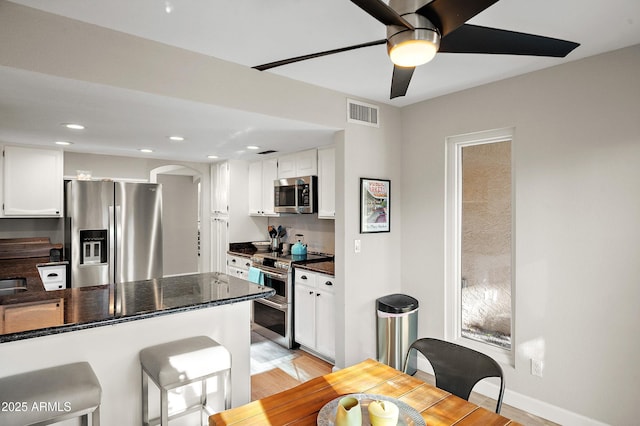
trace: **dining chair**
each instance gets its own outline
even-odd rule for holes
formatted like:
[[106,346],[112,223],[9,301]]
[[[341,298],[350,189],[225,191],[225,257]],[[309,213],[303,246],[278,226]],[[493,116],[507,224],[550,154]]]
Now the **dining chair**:
[[495,360],[484,354],[469,348],[434,338],[421,338],[412,343],[406,355],[403,371],[407,372],[409,361],[409,355],[413,349],[425,356],[433,368],[435,374],[436,386],[468,401],[471,392],[476,383],[485,378],[492,377],[500,377],[500,388],[495,413],[500,413],[505,386],[502,368]]

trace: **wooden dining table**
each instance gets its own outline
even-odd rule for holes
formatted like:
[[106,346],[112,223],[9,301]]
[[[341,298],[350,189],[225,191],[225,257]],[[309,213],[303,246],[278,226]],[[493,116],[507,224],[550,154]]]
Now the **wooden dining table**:
[[397,399],[418,411],[428,426],[458,425],[463,426],[477,425],[490,426],[518,426],[518,423],[442,390],[375,360],[368,359],[362,362],[326,375],[315,378],[287,390],[253,402],[212,415],[209,419],[210,426],[234,425],[316,425],[318,413],[326,404],[339,397],[349,394],[362,393],[380,395]]

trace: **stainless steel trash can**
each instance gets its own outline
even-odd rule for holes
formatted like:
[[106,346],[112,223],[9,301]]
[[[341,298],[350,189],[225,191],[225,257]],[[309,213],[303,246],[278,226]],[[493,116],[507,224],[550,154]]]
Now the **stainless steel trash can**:
[[[417,339],[418,301],[413,297],[402,294],[392,294],[377,299],[377,360],[401,371],[404,366],[404,360],[410,345]],[[416,354],[414,350],[409,360],[409,365],[407,373],[413,375],[416,371]]]

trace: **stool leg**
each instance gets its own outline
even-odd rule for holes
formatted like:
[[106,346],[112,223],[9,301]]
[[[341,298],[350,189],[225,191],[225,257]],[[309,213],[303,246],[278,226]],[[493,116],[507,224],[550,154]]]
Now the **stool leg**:
[[100,406],[98,405],[94,411],[93,410],[92,417],[91,426],[100,426]]
[[149,425],[148,400],[148,379],[147,375],[143,369],[141,369],[142,391],[142,425]]
[[224,377],[225,377],[224,382],[224,392],[225,406],[225,410],[230,409],[231,407],[231,371],[230,369],[225,372]]
[[168,426],[168,392],[165,388],[161,387],[161,402],[160,400],[161,408],[161,423],[159,423],[163,426]]
[[201,381],[201,394],[200,403],[202,408],[201,411],[200,415],[201,423],[202,425],[202,411],[204,411],[206,417],[208,414],[207,402],[208,398],[207,389],[207,379],[205,379]]

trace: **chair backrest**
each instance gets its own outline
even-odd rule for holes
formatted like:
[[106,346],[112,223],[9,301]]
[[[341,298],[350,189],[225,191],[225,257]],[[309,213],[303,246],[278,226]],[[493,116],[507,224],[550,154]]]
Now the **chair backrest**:
[[487,377],[500,377],[500,389],[497,401],[496,413],[500,413],[505,386],[502,369],[498,363],[487,355],[460,345],[432,338],[423,338],[415,341],[408,350],[404,365],[404,371],[407,372],[410,351],[415,349],[424,355],[432,366],[435,373],[436,386],[468,401],[471,392],[476,383]]

